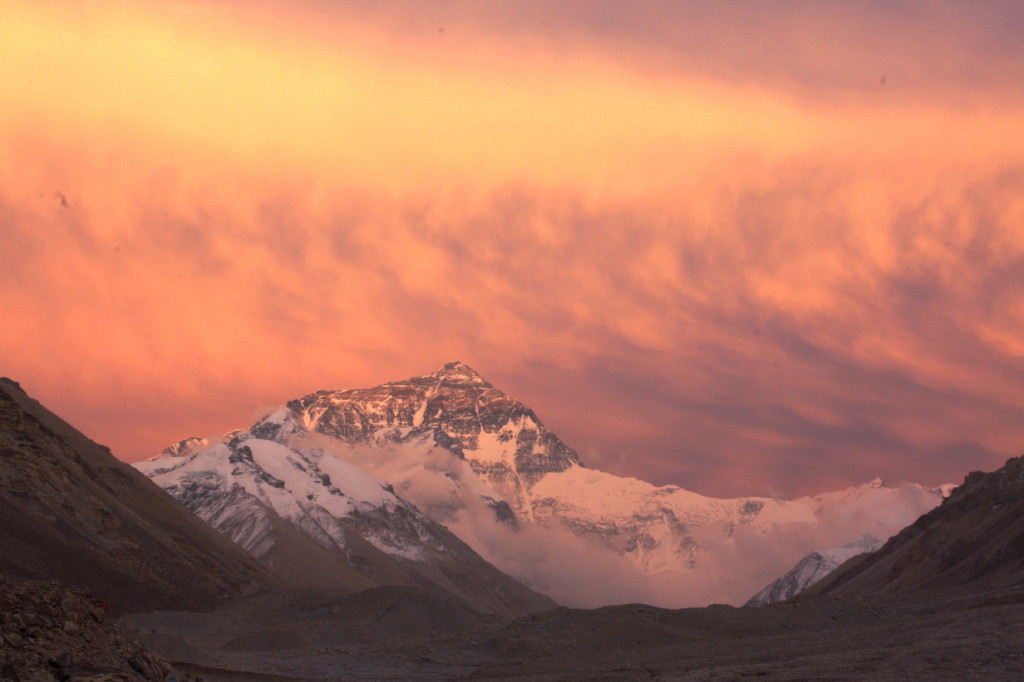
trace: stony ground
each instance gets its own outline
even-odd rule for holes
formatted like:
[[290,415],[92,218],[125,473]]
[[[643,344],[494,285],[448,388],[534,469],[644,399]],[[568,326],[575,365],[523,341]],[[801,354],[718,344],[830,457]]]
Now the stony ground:
[[584,611],[564,608],[510,623],[490,621],[453,602],[426,597],[416,592],[384,589],[340,598],[322,594],[296,601],[293,595],[264,594],[246,598],[213,614],[153,614],[125,619],[140,639],[184,669],[209,681],[358,679],[363,680],[729,680],[755,678],[794,680],[1019,679],[1024,663],[1024,593],[1018,590],[967,594],[930,594],[891,600],[857,601],[820,597],[761,608],[710,607],[675,611],[635,605]]
[[165,680],[170,669],[166,662],[123,634],[109,616],[106,604],[87,595],[52,583],[25,581],[0,576],[0,680],[26,682],[64,680],[125,682]]

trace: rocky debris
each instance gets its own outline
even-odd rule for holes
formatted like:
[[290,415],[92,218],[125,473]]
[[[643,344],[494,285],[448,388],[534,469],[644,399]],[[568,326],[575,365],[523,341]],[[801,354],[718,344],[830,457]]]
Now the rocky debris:
[[26,581],[0,575],[0,677],[5,682],[26,682],[64,680],[97,682],[162,681],[167,679],[170,669],[167,662],[123,634],[110,616],[107,604],[82,592],[54,583]]

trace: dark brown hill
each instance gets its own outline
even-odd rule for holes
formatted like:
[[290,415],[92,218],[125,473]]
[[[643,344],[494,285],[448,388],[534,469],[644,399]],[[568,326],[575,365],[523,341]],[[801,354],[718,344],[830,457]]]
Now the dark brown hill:
[[249,556],[142,475],[29,397],[15,381],[0,379],[0,548],[0,573],[32,580],[58,581],[105,599],[116,613],[158,609],[206,609],[247,587],[270,580],[268,574]]
[[954,588],[1000,588],[1024,586],[1024,457],[1011,458],[1001,469],[990,473],[971,472],[943,503],[892,538],[875,553],[853,559],[814,587],[811,591],[836,596],[869,596],[921,590],[944,590]]

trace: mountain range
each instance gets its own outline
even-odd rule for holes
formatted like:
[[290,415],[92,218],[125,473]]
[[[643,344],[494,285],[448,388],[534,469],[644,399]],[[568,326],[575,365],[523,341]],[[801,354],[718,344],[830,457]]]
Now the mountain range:
[[[714,499],[674,486],[658,486],[584,466],[577,453],[546,428],[533,410],[493,386],[463,362],[450,362],[431,374],[363,389],[321,390],[288,402],[247,429],[232,431],[213,445],[192,436],[136,467],[279,574],[287,562],[295,563],[296,545],[305,543],[303,567],[316,564],[309,558],[323,550],[366,578],[385,575],[400,584],[394,561],[417,574],[411,583],[443,585],[447,593],[458,594],[451,581],[423,568],[442,565],[442,557],[470,556],[458,536],[503,571],[540,589],[552,587],[553,578],[508,556],[527,528],[567,532],[586,543],[592,559],[599,546],[609,562],[625,560],[611,569],[618,580],[643,585],[623,597],[680,605],[720,600],[742,601],[758,581],[762,585],[820,542],[848,539],[869,531],[887,537],[939,502],[949,487],[930,490],[911,484],[890,489],[877,480],[860,487],[787,501],[764,497]],[[788,538],[770,565],[738,559],[739,566],[722,568],[727,556],[744,553],[746,545],[769,546],[778,531]],[[708,573],[743,571],[742,579],[706,588],[696,576],[706,564]],[[567,602],[582,603],[574,591],[555,584],[548,592]],[[574,565],[571,553],[583,550],[564,547],[561,561]],[[553,552],[570,540],[549,540]],[[654,576],[659,590],[648,587],[646,576]],[[806,539],[793,541],[795,527]],[[293,529],[314,542],[302,543]]]
[[[273,676],[277,679],[497,679],[770,677],[777,679],[1011,679],[1024,661],[1013,635],[1024,627],[1024,456],[991,473],[973,472],[936,507],[907,524],[878,550],[855,556],[792,600],[757,608],[711,607],[675,610],[632,604],[588,610],[557,607],[494,568],[371,471],[388,468],[404,475],[396,480],[457,522],[472,514],[505,531],[504,539],[520,534],[533,541],[542,527],[475,473],[462,442],[401,442],[349,445],[308,428],[289,405],[213,444],[196,439],[177,444],[145,466],[182,479],[179,496],[191,499],[232,537],[221,534],[158,487],[28,396],[14,380],[2,379],[0,397],[0,679],[160,680],[199,674],[210,680]],[[863,527],[864,511],[914,497],[933,499],[949,491],[873,483],[789,502],[810,511],[819,528],[836,515]],[[721,567],[744,556],[715,553],[755,536],[774,548],[790,540],[792,525],[758,526],[756,519],[731,526],[706,526],[726,533],[723,543],[698,532],[697,566]],[[598,534],[593,545],[639,569],[640,564]],[[452,485],[427,491],[439,470]],[[531,500],[548,473],[524,485]],[[552,514],[563,536],[581,539]],[[572,565],[577,580],[586,580],[586,564]],[[575,460],[559,474],[585,466]],[[558,561],[572,559],[568,544]]]
[[812,552],[799,561],[794,567],[771,583],[746,602],[745,606],[756,607],[787,600],[799,594],[809,587],[829,575],[852,557],[871,552],[879,548],[883,542],[869,533],[865,533],[861,538],[840,547]]

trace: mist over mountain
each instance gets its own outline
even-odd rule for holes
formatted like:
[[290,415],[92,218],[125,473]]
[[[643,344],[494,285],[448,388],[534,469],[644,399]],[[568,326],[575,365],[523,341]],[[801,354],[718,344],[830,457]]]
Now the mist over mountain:
[[1012,458],[996,472],[971,472],[942,504],[906,527],[875,552],[851,561],[814,588],[815,592],[835,596],[871,596],[929,590],[1000,589],[1019,587],[1024,584],[1024,456]]
[[[321,390],[291,401],[245,431],[232,432],[202,453],[205,441],[191,437],[165,451],[161,458],[137,466],[222,530],[238,524],[229,518],[256,518],[261,514],[221,513],[227,499],[223,491],[202,502],[194,491],[203,472],[218,468],[211,461],[238,460],[243,438],[255,438],[264,468],[283,466],[292,473],[276,475],[281,486],[258,474],[270,494],[299,499],[302,507],[309,494],[290,482],[295,468],[281,463],[303,457],[301,466],[314,478],[326,464],[340,469],[335,483],[370,473],[436,522],[446,526],[491,564],[563,604],[592,607],[610,603],[641,602],[673,607],[720,602],[740,603],[814,549],[845,543],[867,532],[886,538],[938,503],[946,489],[929,490],[913,484],[890,487],[877,480],[859,487],[789,501],[763,497],[716,500],[675,486],[659,486],[586,467],[575,451],[550,432],[531,408],[502,392],[464,363],[452,361],[431,374],[363,389]],[[258,555],[267,550],[237,528],[232,536]],[[165,459],[182,455],[191,462],[179,469]],[[344,517],[352,512],[347,508],[331,512]],[[216,480],[228,480],[226,470]]]
[[486,562],[450,531],[395,494],[393,487],[321,448],[307,438],[291,412],[282,408],[247,430],[233,431],[225,442],[204,448],[205,441],[190,438],[167,450],[158,457],[135,465],[174,497],[233,540],[292,586],[328,586],[350,592],[385,585],[416,586],[446,596],[453,596],[482,611],[507,616],[525,615],[553,607],[555,603],[523,586]]

